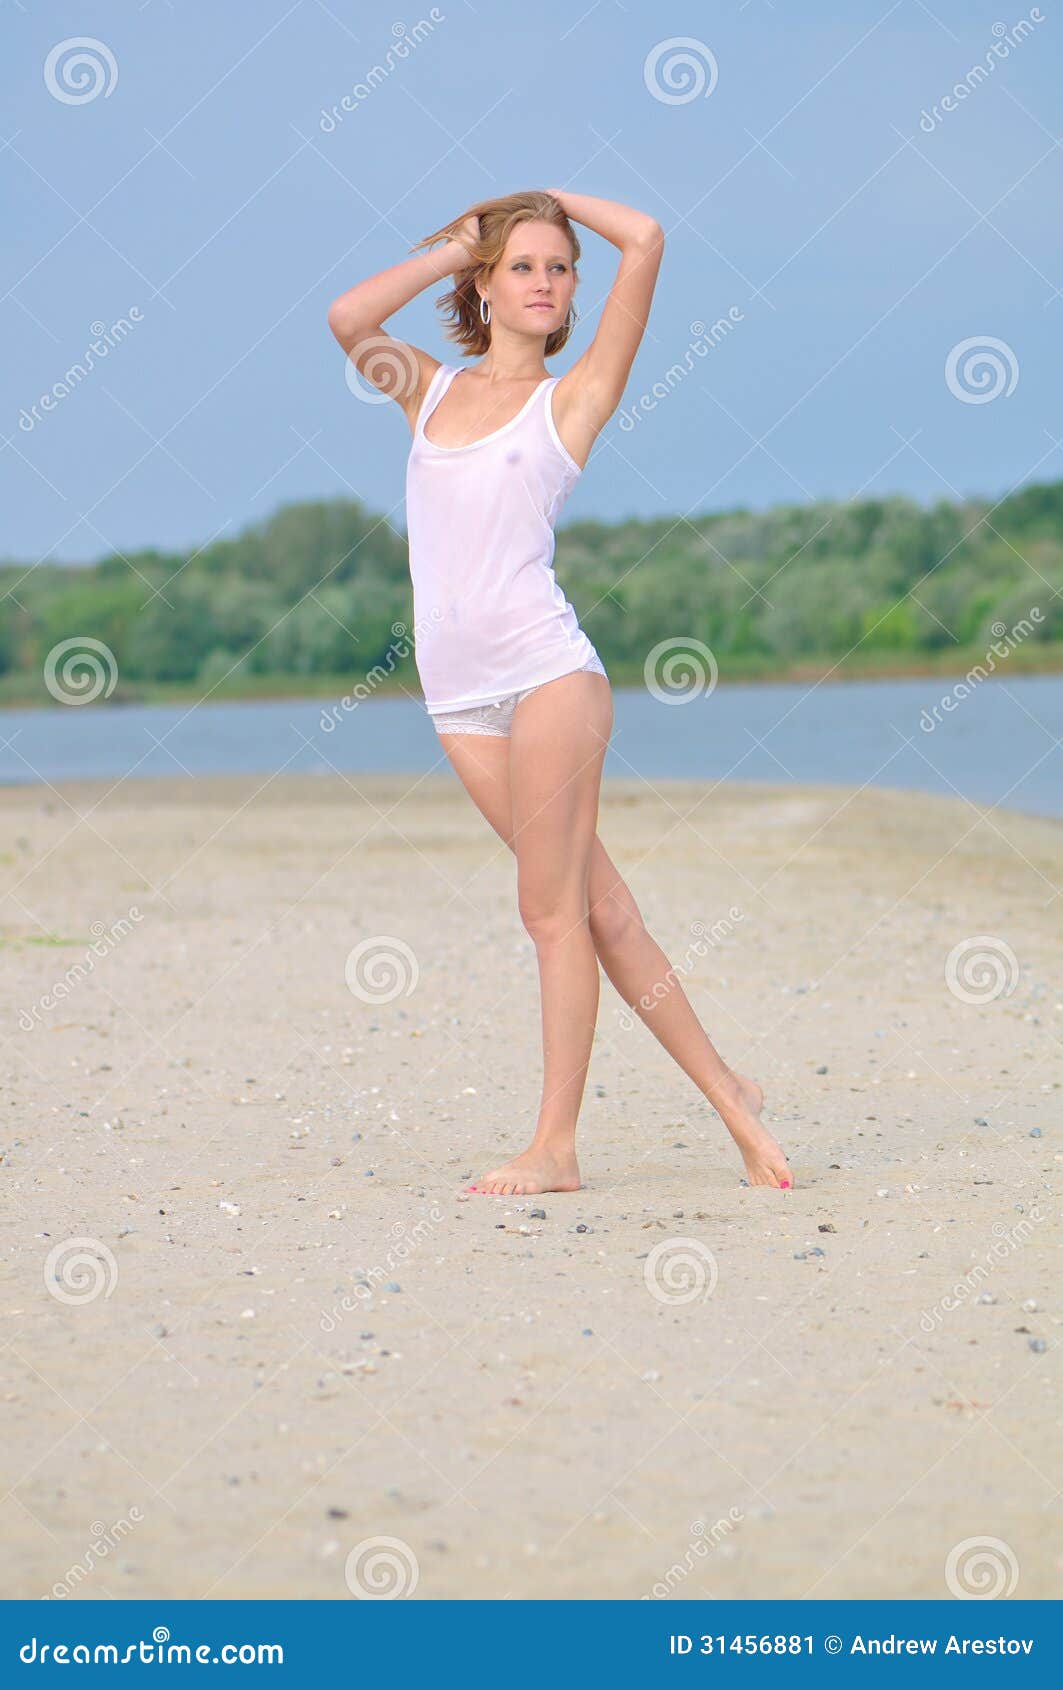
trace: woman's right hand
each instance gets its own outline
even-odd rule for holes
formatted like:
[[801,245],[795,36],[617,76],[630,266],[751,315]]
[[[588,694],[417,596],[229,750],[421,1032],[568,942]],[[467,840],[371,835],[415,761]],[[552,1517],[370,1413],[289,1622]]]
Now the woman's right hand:
[[453,240],[465,257],[465,264],[461,267],[472,267],[476,262],[470,249],[479,241],[480,235],[478,215],[470,215],[462,223]]

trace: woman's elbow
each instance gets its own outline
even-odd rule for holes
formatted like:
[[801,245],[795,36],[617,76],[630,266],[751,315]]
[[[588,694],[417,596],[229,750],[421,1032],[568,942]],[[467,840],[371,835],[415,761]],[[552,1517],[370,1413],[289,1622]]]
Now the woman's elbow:
[[354,320],[350,305],[341,297],[333,300],[328,309],[327,316],[328,326],[337,337],[342,333],[349,330]]
[[328,310],[327,317],[328,326],[335,338],[347,353],[365,334],[369,320],[355,310],[341,298],[333,301]]

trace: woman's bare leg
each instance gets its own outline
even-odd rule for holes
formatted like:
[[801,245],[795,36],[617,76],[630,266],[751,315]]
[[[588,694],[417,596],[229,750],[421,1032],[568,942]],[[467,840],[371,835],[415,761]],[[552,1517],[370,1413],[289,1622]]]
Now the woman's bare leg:
[[742,1155],[751,1185],[792,1186],[792,1175],[780,1146],[759,1118],[764,1095],[757,1081],[731,1070],[711,1042],[666,955],[644,925],[638,905],[598,839],[592,859],[590,925],[600,963],[620,996],[655,1036],[721,1116]]
[[[711,1043],[663,951],[647,931],[633,896],[595,833],[588,870],[588,925],[597,957],[616,990],[719,1113],[743,1157],[751,1185],[792,1185],[792,1175],[780,1146],[759,1118],[764,1095],[756,1081],[729,1068]],[[441,743],[465,788],[510,850],[515,850],[513,805],[510,788],[510,741],[503,737],[472,735],[441,735]],[[582,1096],[586,1063],[579,1084]]]
[[543,1086],[535,1131],[529,1149],[477,1180],[474,1190],[505,1195],[580,1188],[574,1136],[590,1058],[600,996],[598,961],[588,922],[588,876],[591,851],[596,835],[601,772],[613,718],[611,690],[604,676],[578,671],[541,686],[517,706],[510,726],[508,771],[520,919],[535,944],[540,982],[543,1050]]

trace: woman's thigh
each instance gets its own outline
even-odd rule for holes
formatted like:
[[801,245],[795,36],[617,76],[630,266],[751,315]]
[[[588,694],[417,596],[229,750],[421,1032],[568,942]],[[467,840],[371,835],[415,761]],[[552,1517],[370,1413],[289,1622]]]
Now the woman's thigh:
[[509,775],[514,846],[518,868],[518,898],[524,918],[545,919],[560,911],[586,913],[589,900],[589,872],[596,834],[602,769],[613,722],[612,694],[608,679],[595,673],[574,672],[538,687],[515,706],[509,737]]
[[[470,797],[506,846],[515,853],[515,824],[510,772],[510,737],[475,734],[439,734],[443,750]],[[587,892],[592,929],[599,927],[604,931],[642,920],[634,897],[595,831],[587,873]]]

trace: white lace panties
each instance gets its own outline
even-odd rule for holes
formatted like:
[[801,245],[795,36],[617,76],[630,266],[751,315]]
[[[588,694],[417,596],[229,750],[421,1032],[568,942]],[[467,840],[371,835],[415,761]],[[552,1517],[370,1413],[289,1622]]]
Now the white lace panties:
[[[508,736],[513,713],[517,703],[546,682],[514,693],[495,703],[470,706],[461,710],[431,715],[431,719],[438,733],[464,734],[469,733]],[[596,653],[589,661],[573,672],[591,671],[606,674],[604,667]]]

